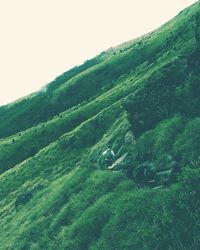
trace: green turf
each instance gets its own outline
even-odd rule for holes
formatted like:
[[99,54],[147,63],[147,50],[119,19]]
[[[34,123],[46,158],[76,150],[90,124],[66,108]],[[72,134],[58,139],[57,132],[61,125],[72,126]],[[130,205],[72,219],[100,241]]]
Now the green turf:
[[[40,91],[8,105],[0,107],[0,249],[26,250],[30,249],[105,250],[153,249],[164,250],[180,249],[191,250],[200,249],[200,218],[199,214],[200,196],[200,174],[198,158],[200,154],[200,45],[197,39],[196,15],[200,15],[199,1],[182,12],[172,20],[153,32],[110,49],[83,64],[64,73]],[[151,162],[158,172],[168,169],[171,157],[178,165],[178,177],[172,184],[159,189],[141,185],[140,181],[134,177],[138,167],[145,162]],[[129,171],[115,172],[107,170],[102,160],[102,153],[110,143],[118,158],[133,151],[133,147],[126,144],[126,136],[131,133],[135,136],[134,147],[137,156],[129,162]]]

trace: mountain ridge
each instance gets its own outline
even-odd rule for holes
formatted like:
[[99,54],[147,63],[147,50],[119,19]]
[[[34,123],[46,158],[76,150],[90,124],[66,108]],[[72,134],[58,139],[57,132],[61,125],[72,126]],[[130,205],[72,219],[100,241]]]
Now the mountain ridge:
[[[198,194],[200,190],[199,151],[200,139],[199,135],[200,123],[199,100],[200,80],[199,42],[196,33],[199,25],[196,18],[200,14],[199,1],[155,31],[137,39],[132,40],[107,51],[81,65],[70,70],[57,78],[39,92],[20,101],[0,108],[0,229],[1,249],[33,249],[128,249],[197,249],[200,245],[200,237],[195,232],[199,232],[199,206],[200,200]],[[102,154],[110,145],[115,154],[115,160],[123,159],[114,171],[108,170]]]

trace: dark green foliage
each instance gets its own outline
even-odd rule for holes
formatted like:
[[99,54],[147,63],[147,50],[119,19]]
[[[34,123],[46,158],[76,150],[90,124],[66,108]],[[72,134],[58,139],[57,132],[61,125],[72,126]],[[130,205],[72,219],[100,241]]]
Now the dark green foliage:
[[18,208],[19,205],[21,205],[25,204],[30,201],[30,200],[33,196],[32,192],[30,191],[26,191],[26,192],[19,196],[17,198],[15,202],[15,208]]
[[170,117],[174,112],[178,112],[177,107],[177,98],[175,94],[175,89],[179,86],[184,85],[185,77],[184,66],[185,66],[182,62],[176,61],[171,65],[166,65],[164,69],[158,72],[150,78],[148,83],[144,87],[138,91],[130,98],[129,98],[125,104],[127,109],[130,114],[130,120],[133,125],[133,129],[134,133],[138,136],[147,130],[152,128],[161,121]]
[[177,92],[178,100],[181,101],[182,99],[181,106],[179,102],[180,109],[179,107],[179,109],[183,114],[191,118],[192,117],[198,116],[200,115],[199,108],[200,103],[198,94],[200,90],[200,77],[199,72],[194,72],[189,79],[187,85],[181,90],[177,90]]
[[195,119],[188,123],[183,132],[179,137],[174,145],[174,151],[176,154],[178,158],[182,158],[184,163],[189,163],[190,161],[197,160],[197,159],[200,155],[200,132],[199,134],[200,126],[200,119],[198,118]]
[[[200,67],[198,37],[199,2],[180,13],[177,17],[154,32],[111,49],[61,75],[39,92],[6,106],[0,107],[0,161],[0,249],[31,250],[55,249],[80,250],[120,250],[145,249],[170,250],[174,249],[189,250],[200,249],[200,195],[200,156],[200,100],[199,96],[200,86]],[[109,145],[115,151],[115,160],[123,159],[114,171],[107,170],[102,160],[102,154]]]
[[196,22],[195,35],[197,42],[200,43],[200,17],[199,13],[197,13],[196,18]]

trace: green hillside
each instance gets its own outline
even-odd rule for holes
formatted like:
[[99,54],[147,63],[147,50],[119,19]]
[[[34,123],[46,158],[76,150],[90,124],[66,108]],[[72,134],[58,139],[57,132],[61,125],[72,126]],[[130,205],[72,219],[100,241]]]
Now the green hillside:
[[[38,92],[0,108],[0,250],[37,250],[41,249],[62,250],[131,250],[135,249],[182,250],[200,250],[200,167],[200,28],[200,4],[198,2],[180,13],[172,20],[153,32],[108,50],[81,65],[66,72]],[[110,146],[116,155],[108,162],[102,154]]]

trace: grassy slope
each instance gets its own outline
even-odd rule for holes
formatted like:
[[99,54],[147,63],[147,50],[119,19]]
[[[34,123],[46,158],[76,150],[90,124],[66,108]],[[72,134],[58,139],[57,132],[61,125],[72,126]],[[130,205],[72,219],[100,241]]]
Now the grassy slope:
[[[155,78],[150,76],[155,72],[160,71],[163,66],[170,63],[174,60],[174,47],[176,50],[176,57],[180,56],[188,50],[195,48],[192,43],[194,36],[194,22],[187,22],[187,35],[181,36],[179,41],[175,40],[171,33],[178,35],[183,33],[184,21],[184,16],[180,17],[175,21],[171,21],[168,25],[164,26],[156,32],[135,41],[120,46],[113,50],[113,57],[109,50],[108,55],[103,57],[103,61],[98,64],[86,69],[70,79],[65,83],[56,87],[53,92],[51,99],[56,99],[61,106],[61,95],[66,95],[68,87],[73,84],[76,97],[71,98],[80,104],[81,98],[77,92],[82,93],[86,93],[90,91],[90,87],[85,83],[86,79],[89,83],[89,86],[99,82],[103,85],[102,94],[98,93],[100,87],[95,87],[94,90],[98,96],[95,98],[90,92],[91,99],[69,110],[64,111],[62,115],[53,118],[44,124],[39,124],[27,130],[11,136],[0,141],[0,148],[1,152],[0,159],[1,172],[6,170],[25,159],[34,155],[42,148],[46,146],[64,133],[72,129],[104,108],[126,96],[137,88],[141,88],[146,79]],[[35,117],[35,112],[46,112],[46,109],[51,110],[51,102],[46,95],[48,95],[48,90],[46,94],[39,93],[33,99],[24,100],[16,104],[8,105],[6,112],[0,117],[5,121],[1,123],[1,130],[2,134],[6,135],[8,130],[13,133],[25,126],[21,119],[21,115],[28,127],[31,127]],[[42,96],[42,102],[47,101],[47,108],[43,103],[42,106],[38,100]],[[22,108],[22,103],[29,101],[31,105],[27,104]],[[25,107],[28,117],[23,113]],[[106,87],[111,80],[113,82],[110,86]],[[34,107],[35,103],[41,107]],[[68,95],[66,101],[70,100]],[[80,81],[83,87],[80,87]],[[20,108],[20,114],[17,113]],[[179,23],[182,25],[174,25]],[[118,77],[123,74],[123,77]],[[136,67],[139,63],[141,65]]]
[[[126,43],[109,51],[82,68],[76,70],[50,86],[45,94],[39,93],[33,97],[0,109],[2,115],[1,136],[6,138],[0,140],[0,164],[1,168],[0,183],[0,249],[144,249],[196,249],[200,246],[199,229],[199,185],[200,171],[195,168],[185,168],[179,182],[165,189],[157,190],[146,188],[139,189],[124,173],[104,171],[97,160],[109,141],[119,157],[123,151],[124,136],[131,128],[137,139],[138,159],[132,163],[132,172],[136,165],[148,159],[155,163],[158,169],[165,165],[165,157],[170,154],[178,160],[183,167],[198,157],[200,141],[198,130],[200,129],[199,112],[198,82],[200,78],[198,69],[199,65],[196,59],[197,43],[194,36],[195,22],[195,14],[200,7],[196,4],[156,31],[140,39]],[[87,90],[94,87],[86,96],[78,95],[74,98],[64,99],[74,91]],[[43,100],[50,94],[41,112],[37,110],[37,100]],[[44,118],[43,114],[49,105],[56,110]],[[34,115],[38,118],[32,122],[29,118]]]
[[[57,78],[38,93],[29,96],[12,104],[6,106],[0,107],[0,138],[5,137],[30,127],[48,119],[69,108],[79,104],[84,101],[93,98],[106,90],[111,88],[118,78],[131,71],[135,70],[137,66],[148,60],[152,63],[157,54],[163,53],[163,49],[166,50],[166,43],[169,47],[175,43],[177,39],[177,28],[181,34],[181,40],[188,39],[181,30],[184,28],[184,23],[182,23],[176,27],[176,23],[172,21],[167,27],[164,26],[155,33],[149,34],[139,39],[134,40],[117,47],[101,54],[95,58],[78,67],[67,72]],[[174,36],[172,33],[171,29],[173,29]]]

